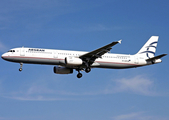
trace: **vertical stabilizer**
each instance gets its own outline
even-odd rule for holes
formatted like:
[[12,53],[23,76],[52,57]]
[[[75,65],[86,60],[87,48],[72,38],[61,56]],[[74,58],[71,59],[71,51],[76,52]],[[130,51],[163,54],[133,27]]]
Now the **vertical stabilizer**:
[[144,45],[139,51],[137,54],[137,55],[141,55],[147,58],[151,58],[155,56],[155,54],[157,46],[159,36],[151,36],[151,37]]

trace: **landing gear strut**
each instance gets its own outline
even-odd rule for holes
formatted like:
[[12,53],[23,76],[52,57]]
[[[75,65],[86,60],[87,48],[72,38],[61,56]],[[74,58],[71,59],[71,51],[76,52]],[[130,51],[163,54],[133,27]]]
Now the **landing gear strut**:
[[20,63],[20,67],[19,70],[21,73],[22,69],[23,63]]
[[80,73],[80,69],[75,69],[78,71],[77,78],[81,78],[82,77],[82,73]]
[[89,62],[86,62],[85,60],[84,65],[86,66],[85,71],[87,73],[89,73],[91,70]]

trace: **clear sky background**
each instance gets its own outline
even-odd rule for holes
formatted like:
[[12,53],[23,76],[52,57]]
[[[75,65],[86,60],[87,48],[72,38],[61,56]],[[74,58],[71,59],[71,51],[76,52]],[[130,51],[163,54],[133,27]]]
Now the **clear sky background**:
[[[11,63],[0,59],[0,120],[89,120],[169,120],[169,56],[162,58],[163,62],[155,65],[137,68],[121,70],[109,69],[94,69],[88,74],[84,72],[81,79],[76,78],[77,72],[69,75],[59,75],[53,73],[53,66],[43,65],[32,65],[24,64],[22,73],[18,71],[20,65],[16,63]],[[61,49],[74,50],[91,51],[110,43],[110,42],[122,39],[122,44],[117,44],[111,51],[112,53],[135,54],[152,35],[159,35],[159,40],[156,55],[164,53],[169,53],[169,0],[0,0],[0,53],[2,54],[12,48],[25,46],[26,47]]]

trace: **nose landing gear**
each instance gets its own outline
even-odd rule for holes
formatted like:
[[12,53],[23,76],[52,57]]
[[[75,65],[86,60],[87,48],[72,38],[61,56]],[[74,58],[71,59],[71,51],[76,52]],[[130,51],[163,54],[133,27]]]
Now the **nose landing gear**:
[[24,69],[22,69],[23,63],[20,63],[20,67],[19,70],[20,72]]

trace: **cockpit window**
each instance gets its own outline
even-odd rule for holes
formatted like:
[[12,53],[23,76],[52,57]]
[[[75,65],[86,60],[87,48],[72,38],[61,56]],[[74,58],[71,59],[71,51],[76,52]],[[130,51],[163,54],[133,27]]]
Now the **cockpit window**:
[[10,50],[7,52],[15,52],[15,50]]
[[7,51],[10,52],[12,52],[12,50]]

